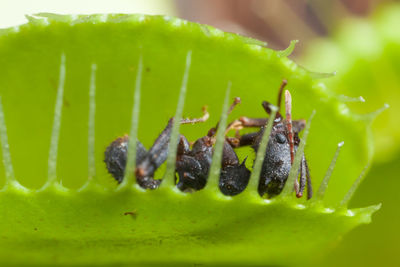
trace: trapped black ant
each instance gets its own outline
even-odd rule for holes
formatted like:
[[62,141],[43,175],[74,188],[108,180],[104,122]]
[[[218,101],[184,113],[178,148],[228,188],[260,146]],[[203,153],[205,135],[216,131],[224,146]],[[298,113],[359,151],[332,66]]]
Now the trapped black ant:
[[[180,136],[177,153],[176,166],[176,171],[178,175],[178,180],[177,187],[183,191],[188,191],[199,190],[205,187],[209,173],[209,172],[214,151],[214,145],[216,140],[215,135],[218,129],[219,122],[217,126],[209,130],[207,135],[197,140],[193,145],[191,151],[189,141],[182,135]],[[226,195],[235,195],[243,191],[247,185],[250,175],[250,171],[246,168],[244,160],[240,165],[238,157],[230,144],[225,140],[223,148],[222,160],[219,186],[222,192]],[[236,97],[228,112],[228,115],[239,102],[240,104],[240,98]]]
[[[299,134],[305,127],[305,120],[291,120],[291,97],[290,92],[286,89],[285,96],[286,119],[285,120],[279,112],[283,90],[287,83],[285,79],[281,85],[278,95],[278,110],[273,125],[262,166],[258,191],[261,196],[266,194],[270,197],[280,194],[288,178],[290,170],[294,160],[294,156],[300,142]],[[233,147],[238,147],[251,145],[253,149],[257,152],[260,143],[268,120],[267,118],[254,118],[242,117],[229,125],[228,129],[235,129],[238,131],[246,127],[261,127],[258,132],[246,134],[241,136],[237,133],[237,137],[228,139]],[[307,199],[312,198],[312,188],[310,174],[306,159],[303,153],[300,168],[300,183],[296,180],[294,187],[298,198],[302,196],[307,182]],[[262,105],[267,114],[271,115],[271,104],[263,100]]]
[[[170,118],[167,125],[155,141],[152,147],[147,151],[140,141],[137,141],[136,154],[136,168],[135,172],[137,181],[140,186],[146,189],[157,189],[162,180],[158,179],[154,179],[154,172],[166,161],[168,153],[168,149],[174,118]],[[129,137],[126,135],[118,138],[108,146],[105,152],[105,157],[104,161],[108,171],[119,184],[123,181],[126,165]],[[182,119],[180,123],[183,124],[188,124],[206,121],[208,119],[209,115],[205,107],[203,109],[203,117],[196,119]]]

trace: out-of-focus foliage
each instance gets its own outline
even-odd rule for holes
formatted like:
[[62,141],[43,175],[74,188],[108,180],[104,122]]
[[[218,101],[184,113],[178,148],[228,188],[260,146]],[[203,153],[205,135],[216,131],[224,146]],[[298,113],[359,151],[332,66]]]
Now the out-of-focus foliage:
[[325,82],[339,95],[361,96],[365,98],[366,103],[347,103],[355,110],[362,112],[370,112],[382,107],[383,103],[388,103],[391,107],[381,114],[373,124],[376,154],[374,164],[351,204],[356,206],[360,203],[377,202],[382,202],[382,210],[374,216],[374,223],[366,227],[360,227],[344,238],[343,242],[337,247],[321,265],[332,266],[399,266],[400,235],[398,229],[400,222],[399,208],[400,204],[399,190],[400,186],[400,125],[399,121],[400,111],[400,5],[390,5],[380,10],[369,19],[349,19],[344,21],[331,39],[321,39],[316,41],[309,47],[309,51],[302,59],[303,63],[320,71],[329,71],[338,70],[337,76]]
[[309,46],[308,51],[301,60],[307,68],[325,72],[337,71],[336,77],[326,80],[326,84],[341,97],[347,96],[354,97],[364,96],[366,103],[357,102],[347,103],[353,110],[364,113],[372,112],[380,108],[386,103],[390,104],[390,109],[384,112],[373,125],[376,153],[375,160],[389,160],[399,152],[400,136],[400,125],[399,121],[400,107],[400,5],[390,5],[376,13],[370,19],[360,18],[345,19],[331,39],[318,39]]
[[339,246],[330,253],[319,266],[400,266],[400,258],[397,256],[400,248],[400,232],[398,228],[400,224],[400,211],[399,213],[400,197],[399,191],[400,185],[400,181],[399,177],[400,169],[400,154],[396,154],[398,155],[388,162],[377,164],[372,167],[370,172],[360,187],[351,203],[351,206],[358,206],[361,204],[382,202],[382,209],[373,216],[373,223],[367,226],[362,226],[356,229],[344,237]]
[[[337,207],[370,158],[370,138],[365,134],[369,128],[339,100],[330,96],[320,81],[285,57],[291,50],[277,52],[268,48],[262,42],[171,17],[132,15],[61,16],[46,14],[30,18],[30,23],[17,28],[5,29],[0,32],[0,89],[4,111],[1,115],[0,125],[4,164],[0,168],[0,173],[8,172],[13,161],[16,179],[30,189],[22,189],[11,175],[6,176],[6,189],[0,193],[0,265],[61,264],[65,265],[155,263],[165,262],[184,263],[216,263],[276,265],[301,263],[318,258],[309,251],[322,252],[344,234],[361,223],[369,223],[371,215],[380,205],[362,209],[346,210],[347,203]],[[130,131],[133,93],[139,59],[143,59],[140,117],[132,122],[139,126],[139,138],[148,148],[174,112],[184,71],[188,71],[188,89],[184,109],[185,116],[197,114],[203,104],[208,104],[211,117],[207,123],[182,127],[182,131],[191,141],[203,136],[218,122],[228,80],[232,83],[231,96],[241,96],[244,103],[231,114],[231,119],[244,115],[257,117],[266,115],[260,105],[261,101],[275,99],[282,80],[287,78],[293,97],[293,113],[296,118],[308,118],[313,111],[317,110],[307,142],[306,151],[310,163],[315,189],[320,183],[340,141],[346,143],[339,157],[323,203],[296,199],[292,193],[268,201],[257,196],[257,180],[249,193],[230,198],[218,194],[217,185],[192,194],[184,194],[175,190],[173,175],[169,176],[170,183],[155,191],[144,191],[131,186],[117,191],[112,178],[107,172],[103,160],[105,147],[118,136]],[[97,64],[95,98],[89,97],[92,63]],[[89,167],[97,170],[89,185],[76,191],[87,179]],[[37,190],[46,180],[49,166],[54,166],[52,176],[48,175],[50,186]],[[88,122],[89,110],[95,110],[94,126]],[[89,140],[94,141],[94,153],[88,153]],[[49,150],[59,154],[49,160]],[[184,65],[192,54],[190,67]],[[60,143],[52,142],[58,134]]]

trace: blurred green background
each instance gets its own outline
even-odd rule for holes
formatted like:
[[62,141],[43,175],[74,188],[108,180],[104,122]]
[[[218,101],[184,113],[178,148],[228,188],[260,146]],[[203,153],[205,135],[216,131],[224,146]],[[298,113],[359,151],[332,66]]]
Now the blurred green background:
[[[334,94],[342,98],[348,98],[350,108],[362,114],[372,112],[387,103],[391,106],[389,110],[384,111],[373,124],[376,154],[372,166],[351,203],[351,207],[359,207],[379,203],[383,204],[381,210],[374,216],[372,224],[359,227],[344,238],[320,264],[326,266],[400,266],[400,260],[396,252],[400,251],[400,234],[397,228],[400,224],[400,195],[397,191],[400,186],[399,174],[400,168],[400,126],[398,118],[400,114],[400,5],[398,1],[354,0],[321,1],[313,0],[160,0],[134,1],[125,0],[103,1],[53,1],[47,0],[27,1],[16,1],[2,0],[0,4],[0,28],[25,23],[24,14],[39,12],[72,13],[137,13],[173,15],[193,21],[208,24],[224,30],[238,33],[266,41],[273,49],[283,49],[294,39],[301,40],[291,58],[308,69],[320,72],[330,72],[337,71],[337,75],[324,81]],[[360,95],[366,103],[356,101]]]

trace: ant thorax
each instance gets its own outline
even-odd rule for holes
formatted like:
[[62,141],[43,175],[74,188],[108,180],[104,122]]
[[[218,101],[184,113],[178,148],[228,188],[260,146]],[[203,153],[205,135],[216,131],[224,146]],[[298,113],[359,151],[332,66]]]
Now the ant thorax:
[[196,140],[192,147],[192,151],[190,151],[194,154],[202,152],[203,153],[210,153],[211,156],[212,154],[213,146],[214,142],[213,137],[205,136],[201,138],[197,140]]

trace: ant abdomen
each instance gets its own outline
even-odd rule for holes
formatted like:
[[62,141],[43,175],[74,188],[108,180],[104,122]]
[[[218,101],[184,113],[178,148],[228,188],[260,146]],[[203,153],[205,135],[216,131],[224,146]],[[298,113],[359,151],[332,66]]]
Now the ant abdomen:
[[[124,177],[126,165],[128,148],[129,140],[129,136],[125,135],[126,136],[120,137],[115,140],[106,148],[104,161],[109,172],[115,179],[118,183],[122,182]],[[143,160],[147,153],[146,149],[141,142],[137,141],[136,154],[136,165]]]
[[233,196],[238,194],[245,190],[248,184],[251,173],[246,167],[243,161],[242,165],[228,166],[222,169],[221,169],[219,185],[220,190],[224,195]]

